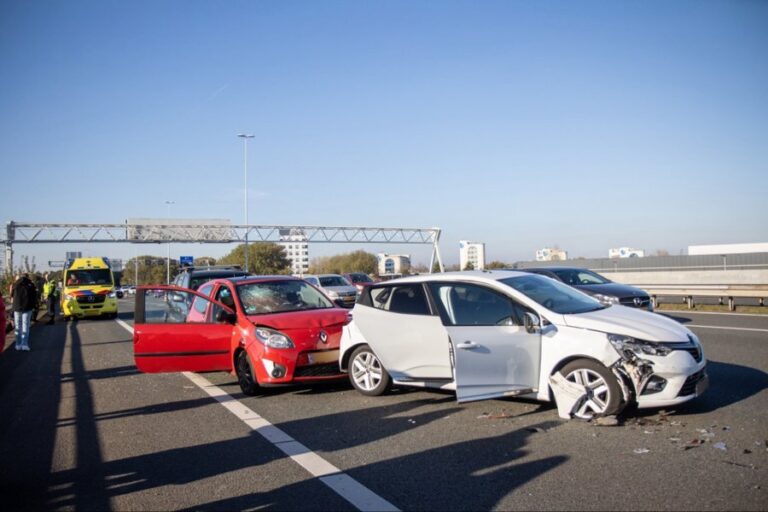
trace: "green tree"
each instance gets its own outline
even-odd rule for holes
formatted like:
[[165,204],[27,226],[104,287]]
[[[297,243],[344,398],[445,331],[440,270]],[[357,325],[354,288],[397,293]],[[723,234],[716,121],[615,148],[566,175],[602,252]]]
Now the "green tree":
[[375,275],[377,272],[378,260],[376,256],[361,250],[352,252],[328,257],[320,257],[313,259],[309,272],[317,274],[324,273],[332,273],[337,274],[353,272],[362,272]]
[[[167,264],[166,258],[147,255],[143,255],[130,259],[124,264],[121,284],[143,285],[152,284],[166,284]],[[171,279],[178,271],[178,263],[172,260],[171,263]],[[138,274],[138,283],[136,278]]]
[[[247,271],[253,274],[271,275],[278,274],[291,274],[290,260],[287,257],[283,247],[277,244],[269,242],[257,242],[248,245],[248,266]],[[245,244],[241,244],[228,254],[222,258],[218,260],[218,264],[238,265],[245,269],[245,254],[244,250]]]
[[474,270],[475,268],[473,263],[468,261],[462,270]]
[[493,261],[486,265],[487,269],[491,270],[496,269],[511,268],[512,266],[513,265],[509,264],[499,261]]

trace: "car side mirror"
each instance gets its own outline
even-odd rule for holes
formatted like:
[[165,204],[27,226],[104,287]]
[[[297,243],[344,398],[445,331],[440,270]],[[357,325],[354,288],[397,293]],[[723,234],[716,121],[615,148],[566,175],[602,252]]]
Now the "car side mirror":
[[535,314],[527,311],[524,315],[524,326],[527,332],[532,334],[538,331],[541,325],[541,321],[539,317]]
[[233,325],[236,323],[237,317],[235,313],[231,313],[224,310],[220,310],[216,316],[216,321],[219,323],[228,323]]
[[170,298],[172,302],[184,302],[185,300],[185,296],[179,293],[170,293]]

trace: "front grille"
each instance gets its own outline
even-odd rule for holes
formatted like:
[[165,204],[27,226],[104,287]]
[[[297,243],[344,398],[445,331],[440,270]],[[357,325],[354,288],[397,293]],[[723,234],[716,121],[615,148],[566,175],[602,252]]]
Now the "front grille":
[[296,367],[294,373],[294,377],[323,377],[340,375],[341,373],[338,362],[330,363]]
[[699,346],[693,343],[682,342],[680,343],[667,343],[665,344],[669,349],[674,350],[678,350],[687,352],[693,357],[696,362],[702,362],[703,354]]
[[679,397],[691,395],[695,394],[696,390],[696,386],[699,381],[706,377],[706,369],[703,369],[693,374],[688,377],[682,387],[677,396]]
[[[647,309],[650,302],[650,298],[646,296],[642,296],[640,297],[623,297],[619,299],[620,304],[624,306],[632,307],[643,308]],[[635,299],[639,299],[636,304]]]
[[690,347],[692,348],[682,349],[687,352],[692,355],[692,356],[696,362],[701,362],[702,358],[702,353],[699,349],[698,347]]
[[77,297],[77,302],[80,304],[97,304],[104,303],[107,295],[81,295]]

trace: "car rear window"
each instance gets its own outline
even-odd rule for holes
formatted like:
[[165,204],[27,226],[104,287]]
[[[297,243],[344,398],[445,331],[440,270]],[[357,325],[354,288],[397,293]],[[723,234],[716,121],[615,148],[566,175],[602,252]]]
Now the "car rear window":
[[410,284],[406,285],[385,286],[373,289],[370,294],[371,304],[375,308],[397,313],[417,315],[430,315],[431,313],[424,290],[421,284]]

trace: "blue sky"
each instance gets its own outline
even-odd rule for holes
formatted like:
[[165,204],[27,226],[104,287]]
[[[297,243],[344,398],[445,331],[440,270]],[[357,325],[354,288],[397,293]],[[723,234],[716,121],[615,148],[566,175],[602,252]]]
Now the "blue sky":
[[[442,227],[441,253],[449,264],[457,261],[460,239],[486,242],[487,260],[531,260],[537,248],[558,245],[572,256],[603,257],[611,247],[626,246],[675,254],[693,244],[760,242],[768,241],[768,1],[629,2],[411,1],[0,1],[0,221],[110,223],[138,217],[167,217],[170,199],[172,218],[223,218],[244,221],[242,131],[256,135],[249,147],[249,221],[261,224]],[[15,254],[36,256],[38,262],[61,258],[64,246],[17,245]],[[173,245],[171,254],[222,255],[232,247]],[[426,263],[429,251],[415,246],[360,246],[368,251],[408,252]],[[111,257],[132,257],[134,247],[76,247],[91,254],[108,249]],[[312,245],[312,255],[345,252],[359,247]],[[139,251],[165,255],[165,247],[148,246]]]

